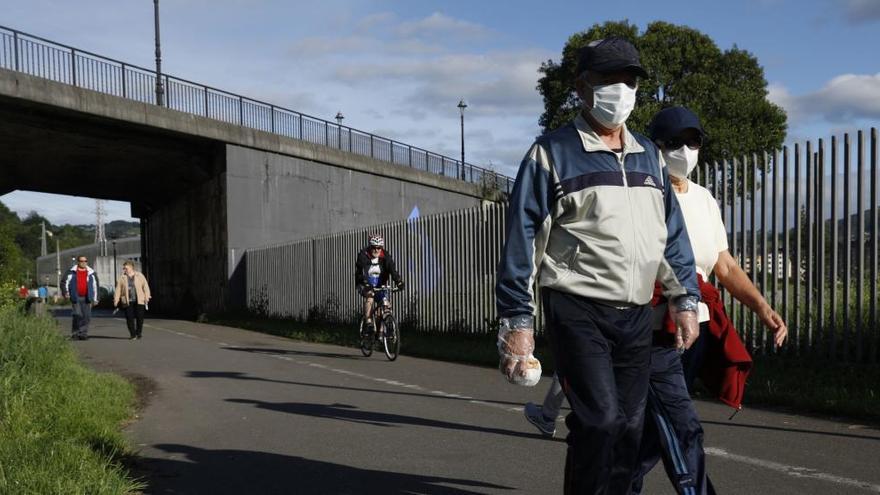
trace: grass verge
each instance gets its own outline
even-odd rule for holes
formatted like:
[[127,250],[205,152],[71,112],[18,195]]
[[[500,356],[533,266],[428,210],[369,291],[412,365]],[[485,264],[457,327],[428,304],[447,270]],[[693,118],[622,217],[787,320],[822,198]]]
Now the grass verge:
[[[837,364],[784,357],[767,358],[758,356],[748,382],[744,401],[746,407],[781,407],[793,413],[843,417],[880,424],[880,365]],[[405,355],[492,367],[497,366],[498,361],[494,335],[445,335],[408,332],[403,328],[401,353]],[[355,326],[308,323],[291,320],[222,315],[209,318],[210,323],[253,330],[303,341],[357,347],[359,343]],[[552,373],[553,365],[546,342],[539,338],[535,354],[542,362],[545,373]],[[712,398],[703,393],[700,398]]]
[[766,357],[756,356],[754,360],[754,368],[748,380],[745,396],[745,406],[765,406],[782,407],[791,412],[843,417],[862,420],[880,425],[880,364],[844,364],[805,358],[799,359],[788,357]]
[[121,377],[91,371],[80,364],[73,350],[57,330],[55,319],[27,317],[12,308],[0,309],[0,493],[31,494],[131,494],[144,486],[130,478],[121,464],[128,451],[120,429],[122,424],[133,415],[135,400],[133,387]]

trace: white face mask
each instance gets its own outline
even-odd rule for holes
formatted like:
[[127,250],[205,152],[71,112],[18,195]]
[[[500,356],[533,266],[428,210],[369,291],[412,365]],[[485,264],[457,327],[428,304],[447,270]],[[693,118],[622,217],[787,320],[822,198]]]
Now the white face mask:
[[665,161],[670,175],[681,178],[686,178],[696,166],[698,162],[699,153],[699,149],[692,149],[686,145],[681,146],[683,147],[673,150],[663,150],[663,156]]
[[630,87],[624,83],[611,84],[598,86],[593,87],[593,107],[589,113],[604,127],[608,129],[615,129],[623,125],[633,110],[635,105],[636,95],[636,89]]

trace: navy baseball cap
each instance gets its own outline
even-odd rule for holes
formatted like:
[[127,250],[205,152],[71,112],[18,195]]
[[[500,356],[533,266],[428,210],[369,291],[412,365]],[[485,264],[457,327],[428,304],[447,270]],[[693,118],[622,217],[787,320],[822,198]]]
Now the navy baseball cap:
[[605,73],[627,70],[632,72],[641,77],[649,77],[647,73],[640,63],[639,52],[628,40],[618,37],[611,37],[590,42],[587,46],[581,48],[578,53],[577,72],[578,76],[587,70]]
[[692,128],[698,131],[701,137],[705,138],[707,135],[701,125],[699,118],[690,110],[681,106],[665,108],[656,114],[648,126],[647,133],[652,141],[666,141],[677,136],[686,129]]

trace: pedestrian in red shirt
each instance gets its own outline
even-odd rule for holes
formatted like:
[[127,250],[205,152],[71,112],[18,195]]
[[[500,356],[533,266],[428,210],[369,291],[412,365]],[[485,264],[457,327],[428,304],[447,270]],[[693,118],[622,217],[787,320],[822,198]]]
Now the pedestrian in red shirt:
[[87,340],[92,307],[97,306],[98,298],[97,278],[94,270],[88,266],[88,259],[84,256],[78,256],[76,265],[69,270],[62,289],[66,298],[72,302],[72,331],[71,340]]

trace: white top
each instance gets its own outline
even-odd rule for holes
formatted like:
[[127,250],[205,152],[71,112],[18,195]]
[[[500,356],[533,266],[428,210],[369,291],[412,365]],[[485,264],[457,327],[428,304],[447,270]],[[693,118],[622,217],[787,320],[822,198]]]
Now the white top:
[[697,271],[706,279],[711,275],[720,253],[728,249],[727,234],[717,201],[707,189],[693,182],[688,179],[688,191],[684,193],[675,192],[683,215],[694,254]]
[[[694,255],[697,272],[701,274],[705,281],[711,275],[720,253],[728,249],[727,234],[717,201],[707,189],[693,182],[688,179],[688,190],[684,193],[675,192],[682,212]],[[699,303],[699,322],[709,321],[709,314],[708,307],[703,303]],[[655,328],[659,328],[666,310],[665,304],[660,311],[655,311]]]

